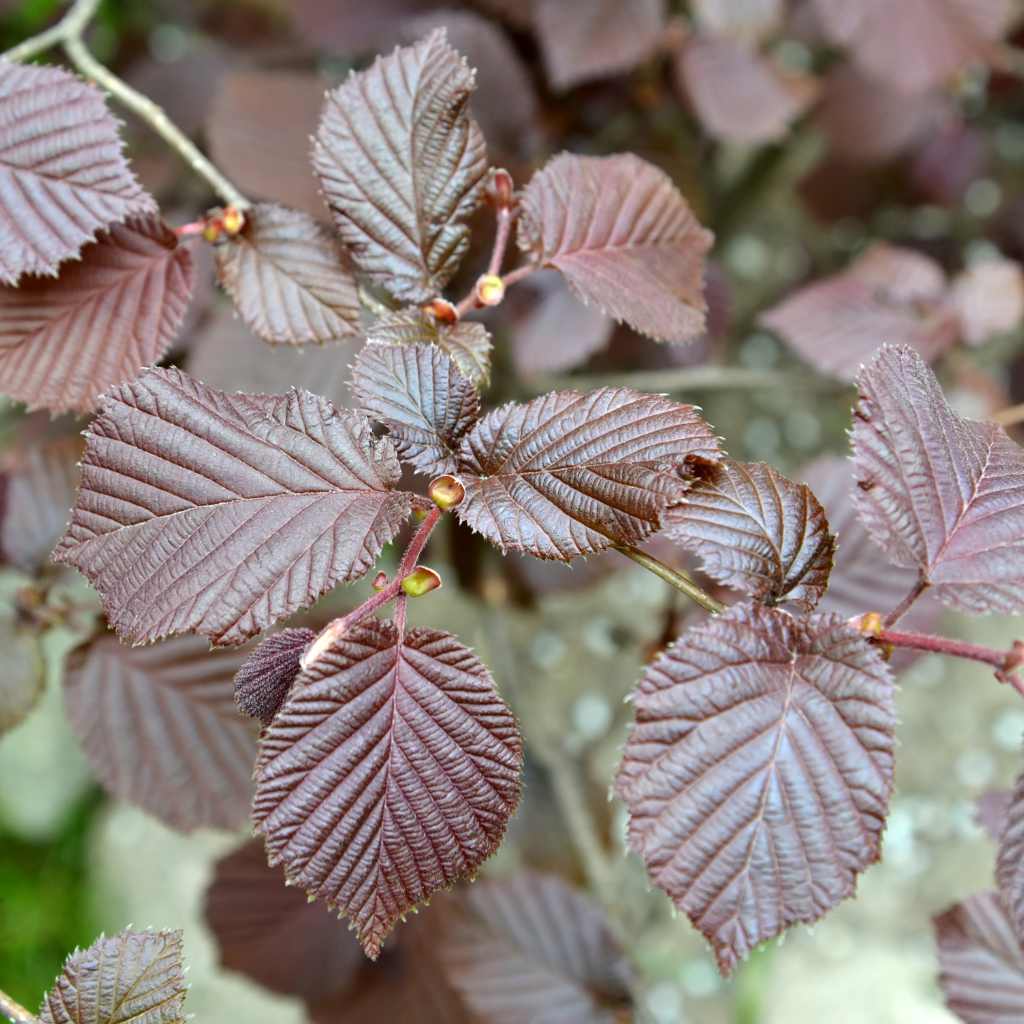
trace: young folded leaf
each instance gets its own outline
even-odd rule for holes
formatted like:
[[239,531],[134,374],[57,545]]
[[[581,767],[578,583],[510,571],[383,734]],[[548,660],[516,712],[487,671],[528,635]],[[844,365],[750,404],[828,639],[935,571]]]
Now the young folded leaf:
[[30,409],[45,408],[54,413],[92,411],[99,395],[112,386],[135,378],[142,368],[158,361],[166,352],[179,329],[193,292],[193,266],[187,249],[178,246],[174,233],[159,219],[148,218],[113,227],[84,249],[80,262],[65,263],[58,278],[27,278],[16,287],[0,287],[0,392],[26,403]]
[[467,496],[457,510],[459,518],[499,548],[565,561],[614,546],[637,544],[662,526],[666,510],[679,502],[689,486],[685,466],[690,459],[718,460],[721,456],[717,439],[695,407],[624,388],[603,388],[585,395],[574,391],[553,392],[523,405],[511,403],[489,413],[464,437],[458,457]]
[[340,245],[330,231],[304,213],[273,204],[260,204],[245,212],[246,225],[242,233],[216,248],[218,279],[231,296],[242,318],[258,336],[273,344],[327,343],[357,336],[360,326],[360,309],[356,283],[349,270]]
[[147,648],[130,648],[109,634],[72,653],[65,678],[64,701],[68,719],[97,778],[111,795],[142,808],[173,828],[186,832],[202,827],[237,829],[245,822],[252,791],[251,776],[257,753],[253,731],[234,706],[232,679],[245,657],[237,651],[210,651],[208,644],[196,637],[178,637]]
[[181,931],[139,932],[126,930],[112,937],[102,937],[86,949],[78,951],[68,958],[52,989],[44,998],[39,1014],[41,1024],[186,1024],[184,1002],[186,991],[182,954],[182,935]]
[[422,473],[433,476],[458,472],[456,452],[462,438],[479,417],[479,396],[471,381],[462,375],[452,359],[435,346],[415,345],[405,347],[371,344],[360,352],[353,367],[352,385],[362,408],[370,417],[386,425],[400,455]]
[[467,112],[475,74],[449,45],[441,28],[413,46],[400,48],[350,78],[327,97],[314,148],[313,163],[339,231],[356,264],[372,280],[399,299],[413,304],[436,296],[453,275],[469,244],[469,230],[465,222],[482,198],[488,168],[483,136]]
[[261,740],[253,814],[256,830],[264,836],[272,865],[282,863],[289,879],[350,918],[369,957],[376,958],[384,940],[399,918],[457,879],[471,875],[498,846],[518,800],[523,747],[514,721],[483,664],[451,634],[418,628],[402,636],[391,622],[367,621],[354,627],[307,668]]
[[652,878],[712,944],[722,973],[727,975],[756,945],[798,922],[812,923],[854,892],[858,874],[877,859],[892,786],[895,715],[892,675],[879,653],[837,615],[817,615],[800,619],[775,609],[738,606],[681,636],[646,672],[633,696],[637,717],[625,747],[616,787],[630,810],[629,844],[643,859]]
[[657,340],[683,342],[699,336],[705,328],[706,304],[703,293],[704,260],[713,240],[711,233],[700,226],[685,200],[664,172],[630,153],[606,157],[585,157],[564,153],[556,157],[531,179],[523,194],[518,230],[518,245],[545,265],[555,267],[564,275],[576,297]]
[[996,875],[1001,897],[1019,941],[1024,945],[1024,772],[1017,779],[1007,810],[1004,823],[999,835]]
[[1024,551],[1024,451],[996,424],[970,421],[953,413],[933,373],[914,350],[885,346],[858,378],[860,397],[855,411],[852,435],[856,509],[869,532],[896,565],[916,569],[942,603],[965,612],[1013,612],[1024,609],[1024,575],[1020,570]]
[[117,121],[109,111],[100,90],[58,67],[14,64],[0,60],[0,119],[4,126],[0,152],[0,282],[13,285],[23,273],[55,275],[59,264],[72,257],[100,231],[131,217],[156,212],[156,202],[139,186],[122,153]]
[[316,631],[306,628],[288,628],[262,641],[238,670],[234,679],[234,697],[239,709],[249,716],[258,719],[266,727],[282,705],[292,684],[300,671],[300,661],[303,653],[316,636]]
[[701,555],[704,571],[719,582],[774,605],[786,601],[810,612],[827,588],[836,546],[823,508],[807,485],[793,482],[766,464],[725,461],[706,470],[688,492],[683,503],[667,512],[665,535]]
[[89,430],[80,490],[70,524],[55,553],[55,560],[78,567],[98,589],[111,624],[126,639],[141,644],[173,633],[198,632],[225,646],[239,644],[282,618],[308,605],[339,583],[361,577],[409,516],[411,496],[394,490],[402,472],[393,445],[386,439],[374,439],[369,422],[357,413],[337,411],[327,400],[295,388],[286,396],[225,394],[173,369],[157,369],[109,394]]

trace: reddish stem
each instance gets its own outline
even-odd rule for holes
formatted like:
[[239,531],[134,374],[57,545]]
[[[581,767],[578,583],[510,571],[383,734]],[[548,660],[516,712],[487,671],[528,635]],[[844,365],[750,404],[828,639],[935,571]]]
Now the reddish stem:
[[487,271],[488,275],[499,275],[501,270],[510,236],[511,228],[514,217],[512,207],[504,206],[497,210],[497,230],[490,260]]
[[201,219],[180,226],[174,229],[174,233],[180,238],[201,235],[206,226],[206,219]]
[[927,582],[922,575],[917,581],[914,587],[893,610],[884,617],[884,626],[888,628],[897,624],[929,586]]

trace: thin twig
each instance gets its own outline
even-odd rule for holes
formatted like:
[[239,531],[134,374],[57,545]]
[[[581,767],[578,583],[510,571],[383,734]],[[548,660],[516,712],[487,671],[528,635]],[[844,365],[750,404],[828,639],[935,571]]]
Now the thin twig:
[[1005,408],[996,413],[992,417],[993,421],[1005,427],[1015,426],[1020,423],[1024,422],[1024,403]]
[[31,1013],[0,989],[0,1014],[7,1017],[13,1024],[38,1024],[38,1018]]
[[674,587],[706,610],[713,614],[718,614],[725,610],[726,606],[701,589],[693,579],[683,571],[671,568],[652,556],[634,547],[628,546],[616,546],[616,550]]
[[497,212],[497,230],[487,271],[488,275],[496,276],[500,274],[510,236],[514,215],[513,209],[507,206],[501,206]]
[[915,585],[894,609],[885,616],[883,623],[886,628],[890,628],[898,623],[927,589],[929,585],[922,575],[918,580]]

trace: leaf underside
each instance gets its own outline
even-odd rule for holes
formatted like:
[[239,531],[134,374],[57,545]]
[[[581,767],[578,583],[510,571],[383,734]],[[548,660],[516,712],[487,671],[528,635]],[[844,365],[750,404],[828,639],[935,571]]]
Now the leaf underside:
[[896,565],[917,570],[943,604],[963,611],[1012,613],[1024,609],[1024,576],[1019,569],[1024,552],[1024,451],[997,425],[966,420],[952,411],[934,375],[914,350],[885,346],[858,378],[859,395],[852,432],[853,468],[857,483],[854,499],[859,516],[871,535]]
[[142,644],[176,632],[197,632],[224,646],[239,644],[275,622],[308,605],[339,583],[363,576],[409,515],[411,496],[391,489],[400,479],[400,465],[390,441],[374,439],[369,422],[356,413],[338,411],[325,399],[296,389],[283,396],[225,394],[173,369],[153,370],[108,395],[88,432],[81,487],[68,530],[55,551],[55,560],[80,568],[98,590],[112,626],[127,640]]
[[316,635],[314,630],[306,628],[288,628],[263,640],[239,668],[234,678],[234,697],[239,709],[249,716],[260,720],[264,726],[268,726],[283,703],[292,684],[299,673],[301,657]]
[[515,723],[484,665],[450,634],[417,628],[401,639],[393,623],[372,621],[355,626],[300,676],[285,704],[261,739],[253,814],[257,831],[263,835],[272,864],[282,863],[290,880],[350,918],[368,955],[374,959],[397,920],[438,890],[471,873],[496,849],[518,800],[522,750]]
[[689,485],[683,471],[688,459],[717,460],[720,456],[717,438],[694,407],[623,388],[603,388],[584,395],[573,391],[554,392],[525,404],[510,404],[495,410],[478,422],[463,440],[459,455],[466,498],[456,511],[460,519],[502,549],[565,561],[614,546],[636,544],[660,528],[665,511],[680,500]]
[[895,714],[891,673],[879,654],[838,616],[818,615],[799,620],[777,609],[737,606],[712,621],[685,634],[647,670],[633,696],[637,719],[626,744],[616,787],[630,810],[629,846],[642,857],[652,880],[665,891],[713,946],[721,971],[726,975],[757,945],[797,922],[811,923],[854,892],[858,874],[877,859],[892,785]]

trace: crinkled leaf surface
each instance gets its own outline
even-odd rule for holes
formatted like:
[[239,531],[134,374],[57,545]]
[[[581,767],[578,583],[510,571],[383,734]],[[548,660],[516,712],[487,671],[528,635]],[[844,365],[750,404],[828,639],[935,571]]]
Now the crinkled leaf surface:
[[966,1024],[1007,1024],[1024,1018],[1024,953],[998,894],[989,891],[973,895],[933,919],[940,968],[939,983],[949,1009]]
[[401,637],[392,622],[359,623],[304,671],[261,741],[253,815],[273,864],[283,863],[287,877],[350,918],[368,955],[374,959],[397,920],[440,889],[472,873],[497,848],[518,800],[522,750],[516,724],[484,665],[451,634],[418,628]]
[[57,549],[55,559],[79,568],[99,591],[110,622],[124,638],[141,644],[177,632],[198,632],[221,644],[239,644],[279,619],[309,605],[336,584],[363,575],[409,515],[410,495],[392,490],[400,476],[400,466],[390,441],[374,439],[369,422],[356,413],[338,411],[325,399],[297,389],[284,396],[225,394],[173,369],[155,370],[109,394],[89,430],[80,491],[68,530]]
[[1000,893],[1008,914],[1019,940],[1024,944],[1024,772],[1017,779],[1006,813],[1005,821],[999,836],[996,875]]
[[178,931],[142,932],[124,931],[112,937],[102,937],[86,949],[70,955],[51,990],[44,998],[39,1014],[42,1024],[186,1024],[184,1002],[186,991],[182,955],[182,933]]
[[479,396],[472,382],[461,374],[452,359],[435,346],[414,345],[408,346],[367,345],[359,354],[353,368],[353,387],[363,410],[371,417],[386,425],[400,455],[422,473],[434,476],[458,471],[456,453],[460,440],[479,417]]
[[885,346],[858,378],[859,400],[855,409],[852,436],[856,508],[867,530],[896,565],[917,570],[943,604],[968,612],[1015,612],[1024,607],[1024,574],[1020,571],[1024,549],[1024,451],[997,425],[966,420],[951,410],[934,375],[914,350]]
[[564,561],[613,546],[636,544],[661,527],[665,511],[680,500],[688,485],[684,470],[688,458],[719,459],[718,441],[695,407],[614,386],[583,394],[573,391],[554,392],[525,404],[510,403],[483,417],[464,438],[458,455],[467,496],[456,512],[461,520],[501,548]]
[[709,468],[688,491],[684,502],[667,513],[666,536],[701,555],[704,571],[719,582],[771,603],[790,602],[809,612],[817,603],[827,587],[836,544],[823,508],[806,484],[796,484],[765,463],[743,463],[727,460]]
[[14,64],[0,60],[0,249],[0,283],[13,284],[23,273],[55,275],[58,264],[72,257],[101,230],[132,216],[156,211],[153,199],[143,191],[123,157],[117,122],[106,107],[101,91],[77,77],[56,67]]
[[686,201],[663,171],[629,153],[606,157],[586,157],[565,153],[556,157],[532,178],[523,194],[518,231],[519,246],[564,275],[573,293],[582,301],[658,340],[687,341],[700,335],[705,325],[706,304],[703,294],[704,261],[713,235],[700,226]]
[[464,222],[483,196],[487,167],[484,139],[466,110],[474,85],[474,73],[446,41],[444,30],[438,29],[418,43],[378,59],[369,70],[355,74],[328,96],[315,141],[313,164],[340,233],[356,264],[369,278],[405,302],[419,302],[438,294],[454,273],[469,243],[469,230]]
[[523,873],[504,880],[487,881],[462,889],[453,900],[444,902],[438,953],[444,975],[481,1019],[498,1024],[608,1024],[623,1020],[630,1007],[630,969],[601,909],[555,876]]
[[643,859],[651,877],[711,943],[725,975],[758,944],[798,922],[813,922],[854,892],[858,874],[877,859],[892,786],[895,715],[892,674],[878,653],[837,615],[814,615],[800,620],[776,609],[736,606],[705,625],[689,630],[647,669],[633,697],[637,717],[626,744],[616,787],[630,811],[629,844]]
[[83,251],[81,261],[65,264],[57,278],[27,278],[16,287],[0,287],[0,391],[35,408],[45,408],[53,412],[92,411],[101,392],[135,377],[145,367],[158,361],[169,347],[181,323],[192,294],[192,262],[187,249],[178,246],[174,233],[158,219],[146,219],[112,227]]
[[312,1001],[322,999],[349,988],[365,959],[356,940],[344,924],[307,899],[299,890],[285,885],[281,872],[268,867],[262,843],[250,842],[218,862],[205,898],[205,919],[218,944],[222,967],[240,972],[271,991]]
[[216,248],[218,277],[244,320],[262,339],[274,344],[326,343],[357,335],[360,325],[360,310],[357,287],[334,235],[306,213],[266,202],[246,211],[246,226],[241,234]]
[[196,637],[179,637],[148,647],[128,647],[109,634],[74,652],[69,661],[64,694],[69,721],[96,776],[111,795],[140,807],[172,827],[186,832],[201,827],[237,829],[244,823],[252,791],[251,778],[256,756],[254,732],[234,705],[232,679],[245,657],[237,651],[210,651],[208,643]]
[[461,372],[478,387],[485,387],[489,384],[492,343],[490,335],[484,325],[477,322],[461,320],[454,324],[445,324],[418,310],[410,309],[386,314],[374,322],[365,332],[368,343],[395,345],[436,345],[453,359]]
[[282,705],[292,684],[300,672],[300,660],[305,650],[315,638],[316,631],[306,628],[288,628],[263,640],[240,667],[234,678],[234,697],[239,709],[249,716],[260,720],[264,726],[268,725]]

